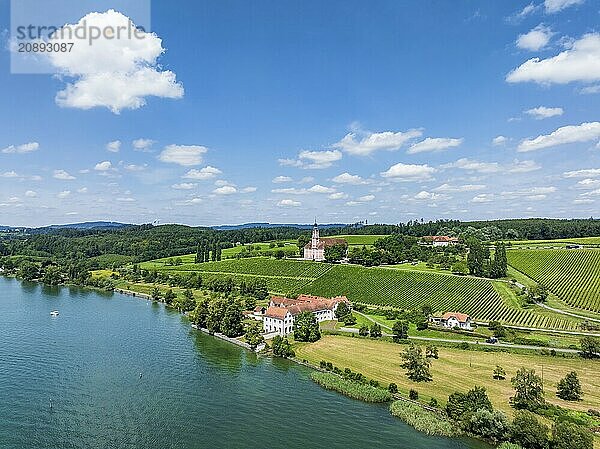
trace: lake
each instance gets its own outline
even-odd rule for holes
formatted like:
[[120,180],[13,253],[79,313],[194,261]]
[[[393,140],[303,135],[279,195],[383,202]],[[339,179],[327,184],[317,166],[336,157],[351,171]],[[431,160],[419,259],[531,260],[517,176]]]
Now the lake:
[[[310,370],[289,361],[260,356],[192,329],[184,317],[160,304],[118,294],[94,292],[76,288],[50,287],[0,277],[0,448],[82,448],[212,448],[340,448],[473,449],[490,447],[476,441],[428,437],[389,415],[387,407],[362,403],[322,389],[307,378]],[[50,312],[56,309],[61,314],[51,318]]]

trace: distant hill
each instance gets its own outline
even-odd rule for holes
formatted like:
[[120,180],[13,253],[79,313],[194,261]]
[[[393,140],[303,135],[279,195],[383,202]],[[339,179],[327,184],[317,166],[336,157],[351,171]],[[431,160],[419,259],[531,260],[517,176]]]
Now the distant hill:
[[76,223],[60,225],[51,225],[32,229],[28,230],[33,233],[41,233],[48,232],[59,229],[73,229],[78,230],[101,229],[115,229],[127,227],[132,226],[131,224],[127,224],[118,222],[100,221],[95,221],[93,222],[88,222]]
[[[224,225],[214,226],[210,229],[222,231],[227,230],[249,229],[252,228],[281,228],[288,227],[302,229],[311,229],[313,226],[313,224],[283,224],[261,223],[245,223],[247,224],[233,225]],[[338,228],[349,226],[346,224],[319,224],[319,228],[323,229]]]

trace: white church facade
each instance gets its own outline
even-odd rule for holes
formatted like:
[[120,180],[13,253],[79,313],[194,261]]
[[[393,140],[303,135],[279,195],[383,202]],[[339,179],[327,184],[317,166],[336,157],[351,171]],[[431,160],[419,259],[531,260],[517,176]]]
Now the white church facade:
[[321,261],[325,261],[325,248],[329,246],[340,245],[347,245],[347,243],[344,239],[334,238],[328,238],[322,239],[320,238],[318,225],[317,226],[316,220],[313,227],[311,240],[303,247],[303,258],[306,260]]

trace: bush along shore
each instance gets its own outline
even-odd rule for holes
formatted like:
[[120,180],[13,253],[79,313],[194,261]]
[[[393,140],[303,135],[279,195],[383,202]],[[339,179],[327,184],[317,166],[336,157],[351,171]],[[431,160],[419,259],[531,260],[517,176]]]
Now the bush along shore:
[[430,435],[434,435],[450,437],[454,437],[461,434],[460,430],[452,423],[448,420],[433,412],[425,409],[421,406],[415,403],[399,400],[392,403],[390,407],[390,413],[394,416],[405,422],[419,431]]
[[352,398],[372,403],[382,403],[392,401],[392,395],[388,390],[373,386],[367,383],[360,383],[346,379],[334,373],[316,371],[311,373],[311,379],[324,388],[338,392]]

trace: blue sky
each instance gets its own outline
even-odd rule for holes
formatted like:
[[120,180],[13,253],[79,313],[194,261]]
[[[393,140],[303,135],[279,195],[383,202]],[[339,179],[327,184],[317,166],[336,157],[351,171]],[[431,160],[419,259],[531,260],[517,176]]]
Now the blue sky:
[[[3,49],[0,53],[0,225],[37,225],[104,219],[141,223],[155,221],[205,225],[259,221],[280,222],[351,222],[362,220],[393,223],[422,218],[486,219],[520,217],[587,217],[597,215],[600,193],[600,6],[593,0],[410,2],[388,1],[259,1],[152,2],[151,35],[141,44],[117,41],[77,47],[76,53],[51,59],[57,74],[11,74],[10,4],[0,0],[0,14]],[[115,2],[115,11],[89,9],[87,20],[109,25],[130,18]],[[87,13],[73,10],[68,22],[75,24]]]

